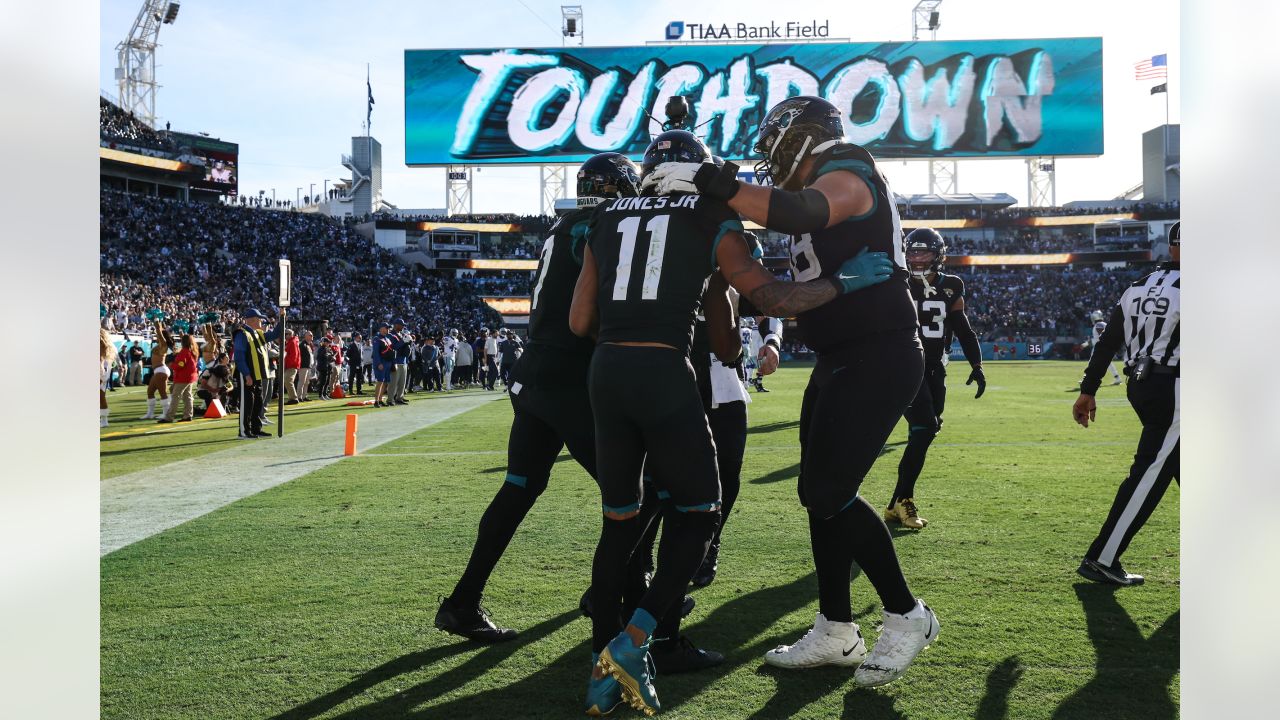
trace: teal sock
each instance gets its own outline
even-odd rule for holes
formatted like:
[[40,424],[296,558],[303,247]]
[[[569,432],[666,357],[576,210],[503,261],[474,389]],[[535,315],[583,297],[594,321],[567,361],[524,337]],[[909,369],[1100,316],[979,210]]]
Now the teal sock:
[[651,639],[656,628],[657,620],[647,611],[642,608],[637,608],[634,612],[629,624],[634,625],[644,631],[646,635],[646,642]]

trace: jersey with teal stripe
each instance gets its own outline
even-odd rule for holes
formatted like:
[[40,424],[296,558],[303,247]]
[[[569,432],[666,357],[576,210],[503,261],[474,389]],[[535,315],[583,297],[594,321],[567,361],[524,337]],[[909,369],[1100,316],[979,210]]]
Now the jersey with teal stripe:
[[857,145],[840,144],[824,152],[815,162],[812,176],[806,180],[806,187],[829,172],[847,171],[861,178],[872,190],[874,201],[872,209],[864,216],[851,218],[815,232],[791,237],[791,267],[794,281],[806,281],[834,276],[844,262],[864,250],[886,253],[896,266],[889,280],[855,292],[842,295],[830,302],[799,315],[797,319],[802,341],[818,353],[837,350],[873,333],[917,327],[917,318],[909,287],[901,222],[888,184],[868,152]]
[[740,220],[726,204],[704,195],[675,194],[671,196],[620,198],[601,203],[591,220],[588,242],[595,259],[598,277],[599,342],[652,342],[668,344],[688,354],[696,315],[709,277],[716,269],[715,250],[724,232],[743,232]]

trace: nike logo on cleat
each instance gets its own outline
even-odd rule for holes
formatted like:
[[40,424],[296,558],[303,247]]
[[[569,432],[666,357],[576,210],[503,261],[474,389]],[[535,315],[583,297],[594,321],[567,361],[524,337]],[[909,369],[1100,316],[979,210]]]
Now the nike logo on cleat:
[[856,650],[856,646],[844,651],[842,651],[843,656],[847,657],[853,653]]

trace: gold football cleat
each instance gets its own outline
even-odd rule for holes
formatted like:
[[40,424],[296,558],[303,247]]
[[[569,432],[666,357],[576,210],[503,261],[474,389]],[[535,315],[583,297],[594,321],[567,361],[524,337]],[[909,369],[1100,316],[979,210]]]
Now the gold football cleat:
[[917,508],[912,498],[898,499],[894,504],[884,511],[884,519],[888,522],[897,522],[908,528],[921,529],[928,524],[927,520],[918,516]]

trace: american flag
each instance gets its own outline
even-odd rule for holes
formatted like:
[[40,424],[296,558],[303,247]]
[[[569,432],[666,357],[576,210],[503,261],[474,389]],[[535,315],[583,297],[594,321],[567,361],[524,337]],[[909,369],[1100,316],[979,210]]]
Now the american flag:
[[1158,54],[1135,64],[1135,80],[1163,79],[1167,78],[1167,54]]

